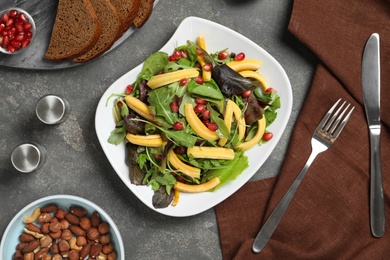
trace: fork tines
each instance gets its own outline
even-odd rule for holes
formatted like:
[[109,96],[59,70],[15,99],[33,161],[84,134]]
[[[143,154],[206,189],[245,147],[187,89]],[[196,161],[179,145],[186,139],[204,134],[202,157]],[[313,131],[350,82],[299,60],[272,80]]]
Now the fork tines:
[[330,139],[336,139],[344,127],[346,123],[349,119],[351,115],[351,114],[355,107],[354,106],[349,110],[348,114],[344,117],[344,115],[348,110],[351,105],[349,102],[346,106],[346,101],[343,102],[338,108],[334,113],[334,111],[340,103],[341,99],[339,99],[329,110],[325,116],[319,124],[316,130],[321,132],[326,133],[332,138]]

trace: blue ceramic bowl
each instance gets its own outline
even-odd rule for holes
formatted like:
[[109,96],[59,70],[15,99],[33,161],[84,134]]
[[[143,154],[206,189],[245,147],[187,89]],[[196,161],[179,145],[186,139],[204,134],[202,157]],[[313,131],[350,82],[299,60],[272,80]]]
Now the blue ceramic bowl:
[[54,195],[52,196],[45,197],[31,203],[22,209],[11,221],[5,231],[2,238],[0,248],[0,259],[13,259],[13,256],[16,250],[16,247],[19,242],[19,237],[23,232],[25,225],[23,221],[26,216],[30,216],[37,207],[41,208],[46,205],[54,203],[64,210],[68,210],[70,206],[77,205],[85,208],[89,217],[95,210],[100,214],[101,220],[107,222],[110,226],[111,241],[115,248],[118,260],[125,260],[124,245],[120,233],[116,225],[109,215],[100,207],[92,202],[80,197],[69,195]]

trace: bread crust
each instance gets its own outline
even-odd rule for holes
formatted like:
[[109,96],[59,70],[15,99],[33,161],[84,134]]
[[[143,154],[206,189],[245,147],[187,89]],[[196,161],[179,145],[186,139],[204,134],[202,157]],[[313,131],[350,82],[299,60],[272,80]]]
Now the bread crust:
[[97,15],[101,26],[101,34],[99,39],[95,45],[90,48],[87,52],[82,55],[78,56],[73,59],[74,62],[86,62],[94,58],[99,56],[109,49],[115,42],[121,33],[122,24],[122,20],[120,14],[117,10],[112,4],[110,0],[90,0]]
[[111,0],[112,3],[117,10],[121,13],[122,21],[122,31],[121,29],[122,35],[131,27],[137,14],[141,3],[141,0]]
[[134,24],[138,29],[142,27],[149,18],[153,10],[154,2],[154,0],[144,0],[142,1],[141,2],[140,7],[138,11],[137,15],[134,21]]
[[[54,23],[50,41],[45,57],[46,59],[54,61],[61,61],[81,55],[87,52],[90,48],[96,44],[99,39],[101,32],[101,27],[97,16],[90,0],[75,1],[71,0],[59,0],[56,18]],[[90,21],[90,23],[85,23],[85,21]],[[75,21],[72,23],[68,22],[70,21]]]

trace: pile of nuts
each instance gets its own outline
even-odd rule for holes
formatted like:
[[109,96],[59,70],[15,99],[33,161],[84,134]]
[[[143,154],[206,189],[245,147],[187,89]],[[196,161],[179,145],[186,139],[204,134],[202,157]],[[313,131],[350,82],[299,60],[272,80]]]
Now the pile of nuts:
[[88,217],[85,209],[79,206],[70,206],[68,212],[54,204],[50,204],[40,208],[36,208],[31,216],[27,216],[24,220],[25,226],[24,233],[19,236],[20,243],[17,246],[13,259],[16,260],[54,260],[63,259],[76,260],[88,258],[88,259],[109,260],[115,260],[117,256],[115,250],[114,246],[111,242],[110,227],[108,223],[102,221],[98,212],[95,211]]

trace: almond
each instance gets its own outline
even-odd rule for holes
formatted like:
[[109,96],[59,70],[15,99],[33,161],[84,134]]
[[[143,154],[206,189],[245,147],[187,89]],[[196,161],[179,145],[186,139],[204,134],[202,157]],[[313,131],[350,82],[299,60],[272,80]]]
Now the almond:
[[98,224],[99,226],[101,219],[100,221],[100,216],[98,212],[96,211],[95,210],[92,214],[90,220],[91,218],[91,225],[94,227],[98,227]]
[[69,221],[69,223],[74,225],[78,225],[80,220],[79,219],[77,216],[71,213],[68,213],[65,215],[65,219]]
[[23,248],[23,253],[27,253],[32,252],[37,248],[40,246],[40,242],[38,240],[34,240],[30,242]]
[[79,254],[80,259],[85,259],[85,258],[89,253],[92,245],[90,244],[92,243],[87,243],[89,244],[84,245]]
[[69,225],[69,229],[74,235],[79,236],[85,236],[86,233],[85,230],[84,230],[80,227],[75,225],[71,225],[70,227]]
[[39,227],[32,223],[28,223],[27,225],[26,223],[26,228],[30,231],[40,233],[41,231],[41,229]]
[[47,213],[51,213],[57,211],[58,207],[56,204],[51,204],[47,205],[42,208],[41,207],[41,212]]
[[49,250],[49,248],[47,247],[43,248],[42,248],[37,252],[35,254],[35,259],[43,259],[44,256],[48,254]]
[[77,206],[72,206],[68,209],[70,209],[70,212],[80,218],[86,216],[86,211],[83,207]]
[[93,244],[91,247],[89,254],[90,257],[94,258],[99,255],[103,247],[100,243],[95,243],[97,244]]
[[23,234],[20,235],[19,238],[21,242],[27,243],[33,241],[31,240],[35,240],[35,237],[31,236],[33,235],[23,233]]

